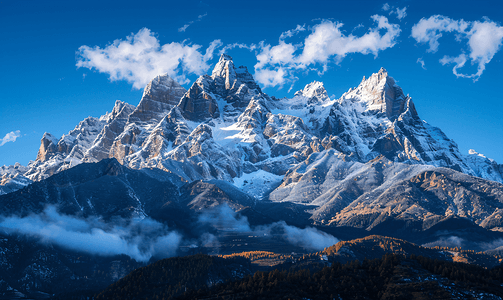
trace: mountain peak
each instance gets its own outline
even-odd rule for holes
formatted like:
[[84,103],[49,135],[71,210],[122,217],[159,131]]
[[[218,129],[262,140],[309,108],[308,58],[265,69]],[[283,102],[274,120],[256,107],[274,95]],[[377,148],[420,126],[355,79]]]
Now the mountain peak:
[[223,55],[222,53],[218,62],[213,69],[211,77],[214,79],[218,77],[220,77],[228,79],[233,79],[237,76],[236,75],[234,64],[231,56],[228,55],[223,53]]
[[179,99],[171,99],[177,94],[176,92],[182,93],[181,97],[186,91],[179,83],[174,80],[166,73],[157,76],[152,79],[147,85],[144,90],[142,98],[149,97],[147,98],[156,99],[157,97],[157,101],[161,101],[172,104],[173,106],[177,104]]
[[39,161],[44,161],[51,157],[57,150],[57,148],[58,138],[47,132],[45,132],[41,140],[41,145],[39,149],[36,160]]
[[220,57],[219,61],[228,60],[232,61],[233,59],[230,55],[223,53],[222,53]]
[[355,89],[350,91],[343,96],[345,98],[357,98],[361,101],[366,102],[369,110],[376,110],[384,112],[390,120],[396,119],[406,108],[406,103],[409,97],[405,95],[400,87],[396,83],[394,79],[390,76],[385,68],[381,68],[377,73],[374,73],[365,80],[365,76],[359,86]]
[[388,74],[387,70],[383,67],[381,67],[377,74],[382,74],[380,75],[388,76]]
[[329,97],[324,86],[323,82],[317,81],[313,81],[305,86],[304,89],[299,91],[294,94],[296,95],[300,95],[304,96],[308,98],[312,98],[314,97],[318,99],[319,100],[323,100]]

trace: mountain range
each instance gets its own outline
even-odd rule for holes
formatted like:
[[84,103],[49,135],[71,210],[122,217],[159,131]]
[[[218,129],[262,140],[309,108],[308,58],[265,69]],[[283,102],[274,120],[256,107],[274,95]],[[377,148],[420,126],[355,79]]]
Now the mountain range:
[[0,170],[2,176],[1,193],[8,193],[34,182],[40,181],[82,163],[96,162],[113,157],[121,164],[132,169],[159,169],[172,174],[182,182],[220,180],[228,182],[255,199],[315,205],[312,216],[313,224],[353,225],[362,214],[369,216],[364,223],[356,226],[375,227],[375,221],[391,217],[433,220],[452,215],[467,218],[486,228],[500,230],[503,198],[501,189],[503,166],[473,150],[467,155],[461,154],[456,144],[439,129],[420,119],[412,100],[383,68],[337,99],[331,99],[321,82],[310,83],[292,99],[271,97],[263,92],[245,67],[235,67],[231,57],[223,54],[210,75],[203,75],[187,90],[165,74],[155,77],[145,88],[141,101],[137,107],[117,100],[111,112],[98,118],[88,117],[59,139],[45,132],[35,161],[26,166],[3,166]]
[[[94,226],[136,248],[112,253],[127,255],[141,261],[182,254],[197,246],[210,253],[252,250],[267,243],[279,248],[289,244],[294,250],[311,249],[314,240],[332,242],[316,249],[332,246],[338,238],[348,240],[374,234],[392,236],[426,246],[455,246],[481,251],[501,251],[503,244],[503,166],[471,149],[466,155],[439,129],[421,119],[410,96],[406,95],[383,67],[337,99],[329,97],[322,82],[315,81],[307,85],[292,98],[275,98],[264,93],[245,66],[236,67],[230,55],[222,54],[210,75],[202,75],[187,90],[166,74],[157,76],[146,86],[138,107],[117,100],[111,111],[100,117],[88,117],[60,138],[45,132],[35,160],[25,166],[18,164],[0,167],[0,205],[2,209],[0,229],[7,236],[17,233],[41,236],[15,224],[22,222],[43,222],[70,217],[85,223],[85,229],[70,228],[70,235],[95,234]],[[0,278],[20,290],[23,271],[18,279]],[[168,241],[174,249],[162,253],[158,250],[163,241]],[[152,223],[160,230],[156,235],[144,228]],[[57,238],[43,236],[59,246]],[[99,254],[90,249],[87,254]]]

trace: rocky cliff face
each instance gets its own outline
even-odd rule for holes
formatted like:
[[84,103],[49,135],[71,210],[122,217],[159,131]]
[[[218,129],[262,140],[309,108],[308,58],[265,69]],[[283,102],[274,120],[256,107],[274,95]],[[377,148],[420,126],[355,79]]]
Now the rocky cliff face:
[[[140,150],[146,142],[153,139],[162,140],[162,137],[158,136],[159,131],[154,130],[162,119],[167,115],[171,108],[177,105],[180,99],[187,91],[166,74],[155,77],[146,87],[140,103],[128,117],[123,129],[115,138],[107,156],[113,157],[122,163],[137,168],[141,167],[141,163],[134,159],[134,163],[128,163],[129,160],[128,156],[133,155]],[[155,156],[151,153],[147,156],[151,158]],[[151,137],[152,134],[158,137]]]
[[155,123],[160,121],[172,107],[178,105],[181,97],[186,93],[186,89],[167,75],[166,73],[155,77],[145,88],[141,101],[134,111],[134,112],[129,115],[128,124],[141,122],[148,123]]
[[225,54],[222,54],[219,61],[212,72],[212,76],[201,76],[192,86],[187,93],[183,96],[178,105],[186,119],[191,121],[200,122],[210,119],[220,118],[226,122],[236,122],[236,119],[249,104],[252,99],[270,98],[263,93],[245,66],[235,67],[231,57]]
[[124,131],[128,118],[135,110],[134,106],[117,100],[111,114],[106,117],[107,124],[103,128],[93,143],[92,147],[86,152],[84,159],[85,162],[95,162],[109,157],[110,150],[116,138]]

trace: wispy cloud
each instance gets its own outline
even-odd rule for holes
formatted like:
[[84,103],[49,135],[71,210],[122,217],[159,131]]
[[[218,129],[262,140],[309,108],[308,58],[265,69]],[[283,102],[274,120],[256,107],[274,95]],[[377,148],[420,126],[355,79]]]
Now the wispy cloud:
[[298,26],[294,29],[283,32],[280,36],[280,40],[284,40],[285,39],[293,36],[297,34],[306,30],[305,25],[305,24],[303,25],[296,25]]
[[[461,53],[457,56],[453,56],[445,55],[440,61],[441,65],[454,64],[453,73],[458,77],[467,78],[471,78],[475,81],[479,79],[485,69],[486,65],[490,62],[495,54],[500,50],[503,40],[503,27],[499,25],[487,18],[482,21],[467,22],[463,20],[454,20],[444,16],[436,15],[427,19],[423,18],[416,24],[412,28],[412,36],[418,43],[429,44],[428,52],[437,52],[439,47],[439,40],[442,36],[442,32],[451,32],[456,33],[455,39],[459,42],[466,41],[465,48],[461,48]],[[477,73],[469,74],[460,73],[459,69],[463,68],[469,59],[472,65],[477,65]],[[469,55],[465,55],[465,51],[469,51]]]
[[3,137],[5,138],[0,139],[0,146],[2,146],[9,142],[15,142],[17,138],[21,137],[20,130],[15,130],[17,131],[12,131],[8,133]]
[[183,26],[179,28],[178,29],[179,32],[185,32],[188,27],[194,23],[200,21],[206,16],[207,16],[207,13],[206,13],[202,15],[199,15],[197,19],[189,22]]
[[106,256],[125,254],[139,261],[147,261],[153,256],[162,258],[175,255],[182,238],[177,232],[168,230],[167,226],[148,218],[141,220],[134,220],[128,223],[124,220],[116,220],[115,225],[108,224],[97,218],[90,217],[85,219],[59,214],[54,206],[49,206],[39,215],[30,215],[22,218],[15,216],[0,218],[0,231],[8,233],[16,233],[35,237],[44,243],[55,244],[68,249],[97,255]]
[[134,88],[141,89],[155,76],[166,73],[180,83],[188,83],[187,74],[203,75],[209,68],[208,62],[213,56],[215,49],[222,45],[221,40],[213,40],[203,55],[202,46],[195,44],[189,44],[173,42],[162,46],[154,34],[148,28],[143,28],[138,33],[130,35],[124,40],[117,40],[102,49],[98,46],[91,47],[84,45],[79,48],[76,67],[83,67],[96,70],[110,75],[110,80],[126,80],[133,84]]
[[224,53],[229,50],[231,50],[235,48],[243,49],[247,49],[250,51],[256,50],[258,46],[255,44],[247,45],[249,44],[239,43],[232,43],[234,44],[229,44],[224,46],[220,51],[220,54]]
[[423,59],[422,58],[418,58],[416,62],[417,63],[421,64],[421,67],[425,70],[426,70],[425,63]]
[[[213,226],[217,228],[226,228],[226,230],[238,233],[248,233],[255,236],[272,236],[274,231],[277,238],[281,238],[293,245],[299,246],[311,251],[320,251],[339,242],[337,238],[331,235],[311,227],[307,227],[303,229],[288,225],[283,221],[276,222],[271,224],[258,226],[254,227],[250,225],[247,218],[239,215],[231,209],[225,204],[205,210],[198,218],[198,223]],[[219,244],[218,236],[207,234],[202,235],[202,240],[201,244]],[[279,231],[282,235],[278,236]]]
[[407,15],[406,11],[407,7],[403,7],[402,9],[398,8],[396,8],[396,10],[389,14],[395,13],[393,14],[396,14],[398,19],[401,20],[407,16]]
[[392,6],[391,7],[388,3],[384,3],[382,7],[382,10],[388,12],[390,16],[392,15],[396,15],[396,17],[400,20],[401,20],[407,16],[407,15],[406,11],[407,7],[400,8]]

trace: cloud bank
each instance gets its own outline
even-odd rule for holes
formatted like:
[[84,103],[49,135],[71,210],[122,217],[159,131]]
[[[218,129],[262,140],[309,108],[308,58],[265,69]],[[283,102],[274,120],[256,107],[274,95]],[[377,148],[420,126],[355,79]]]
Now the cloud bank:
[[59,214],[54,206],[48,206],[41,215],[31,215],[23,218],[15,217],[8,217],[0,220],[0,230],[8,234],[16,233],[37,238],[43,243],[55,244],[64,248],[71,250],[95,255],[108,256],[123,254],[127,255],[138,261],[146,262],[153,256],[163,258],[175,255],[182,238],[177,232],[171,231],[164,225],[148,218],[141,220],[134,220],[127,224],[123,221],[112,224],[108,224],[96,218],[79,219],[75,217]]
[[[338,239],[331,235],[311,227],[307,227],[303,229],[293,226],[288,225],[283,221],[276,222],[271,224],[253,227],[249,224],[247,218],[239,215],[226,205],[219,206],[208,210],[201,214],[197,222],[204,225],[210,225],[220,230],[242,233],[246,233],[255,236],[271,236],[273,231],[275,236],[282,232],[281,238],[293,245],[301,247],[309,251],[320,251],[339,242]],[[218,240],[218,236],[206,234],[203,237],[201,245],[212,244],[219,244]]]
[[[443,33],[454,33],[456,41],[461,44],[461,53],[457,56],[450,56],[446,55],[439,60],[442,65],[453,64],[453,73],[458,77],[467,78],[471,78],[475,81],[478,80],[484,71],[486,66],[500,49],[503,41],[503,27],[485,17],[482,22],[479,21],[469,22],[462,20],[454,20],[442,15],[436,15],[429,18],[422,18],[418,23],[413,26],[411,36],[419,43],[429,45],[428,52],[434,53],[438,51],[440,45],[439,41]],[[464,67],[468,61],[477,68],[476,72],[471,74],[461,73],[460,69]],[[465,52],[469,52],[468,56]]]
[[218,40],[214,40],[203,54],[201,45],[193,44],[187,44],[174,42],[162,45],[149,29],[143,28],[138,33],[130,35],[124,40],[116,40],[102,49],[98,46],[90,47],[85,45],[80,47],[77,53],[77,66],[96,70],[109,75],[111,81],[125,80],[133,84],[133,88],[142,89],[152,79],[157,75],[166,73],[171,77],[183,84],[188,83],[187,74],[201,75],[206,73],[210,66],[207,62],[212,59],[215,49],[223,44]]
[[325,20],[311,28],[311,33],[299,44],[289,43],[284,40],[307,30],[299,25],[294,29],[281,33],[278,44],[274,46],[261,42],[258,46],[257,63],[255,67],[255,79],[265,87],[272,86],[281,86],[296,79],[295,72],[309,70],[319,63],[322,67],[323,72],[328,69],[328,64],[334,62],[338,65],[347,55],[358,53],[365,55],[372,54],[377,57],[379,52],[394,46],[401,31],[399,25],[390,23],[386,17],[374,14],[371,18],[376,25],[368,29],[368,32],[361,36],[356,36],[351,33],[346,35],[342,29],[343,23]]
[[12,131],[8,133],[3,137],[5,138],[0,139],[0,146],[2,146],[9,142],[15,142],[17,138],[21,137],[20,130],[15,130],[17,131]]
[[[219,248],[220,244],[218,234],[224,232],[247,233],[260,236],[282,233],[279,237],[293,245],[302,247],[310,251],[318,251],[338,243],[338,239],[326,233],[310,227],[303,229],[288,225],[283,221],[267,225],[251,227],[246,217],[241,216],[224,204],[207,210],[199,216],[196,226],[200,226],[202,230],[197,240],[186,239],[179,233],[170,229],[165,225],[149,218],[128,220],[116,219],[108,224],[96,217],[80,218],[58,213],[57,208],[53,206],[49,206],[41,213],[37,215],[33,214],[22,218],[16,216],[0,217],[0,232],[34,237],[44,244],[57,245],[69,250],[102,256],[127,255],[138,261],[146,262],[153,258],[163,258],[175,256],[181,245],[188,245]],[[211,228],[217,229],[215,235],[209,232]]]

